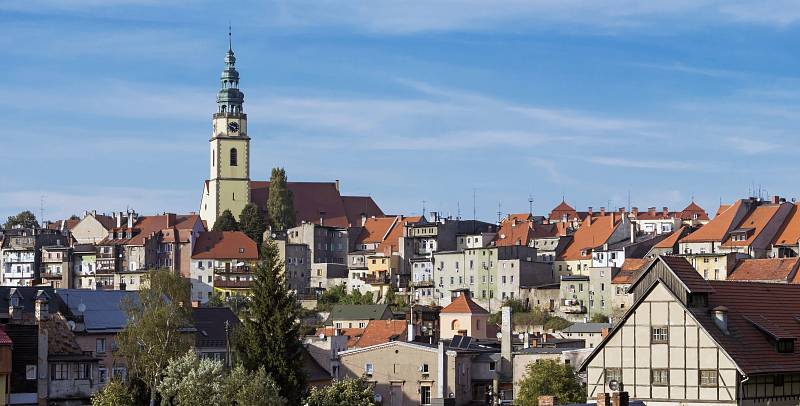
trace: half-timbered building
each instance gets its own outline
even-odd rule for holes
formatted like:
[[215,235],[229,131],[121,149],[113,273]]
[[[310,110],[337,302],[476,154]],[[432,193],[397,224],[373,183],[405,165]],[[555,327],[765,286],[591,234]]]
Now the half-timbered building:
[[692,267],[685,258],[659,255],[628,287],[634,298],[634,304],[580,367],[587,375],[588,399],[610,390],[608,383],[615,379],[633,399],[643,400],[649,405],[767,404],[774,405],[797,405],[800,400],[800,353],[795,348],[795,343],[800,334],[800,285],[753,282],[706,281]]

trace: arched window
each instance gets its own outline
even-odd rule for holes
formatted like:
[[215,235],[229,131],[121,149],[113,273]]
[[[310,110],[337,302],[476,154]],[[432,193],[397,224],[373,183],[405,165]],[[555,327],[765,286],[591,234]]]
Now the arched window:
[[232,148],[230,151],[230,165],[233,166],[238,166],[238,154],[236,148]]
[[459,320],[455,319],[457,320],[453,320],[451,324],[451,330],[456,331],[460,328],[460,324]]

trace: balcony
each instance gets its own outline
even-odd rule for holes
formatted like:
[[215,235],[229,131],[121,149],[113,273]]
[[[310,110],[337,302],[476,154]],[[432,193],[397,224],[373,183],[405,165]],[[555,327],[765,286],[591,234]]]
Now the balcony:
[[[252,273],[249,266],[245,265],[246,266],[236,266],[232,267],[228,266],[217,266],[213,267],[214,274],[248,274]],[[199,268],[202,269],[204,268]]]
[[389,284],[391,279],[387,276],[365,276],[358,278],[361,280],[365,283],[373,285],[378,285]]
[[412,282],[412,286],[416,288],[430,288],[434,287],[434,282],[431,280],[422,280],[420,281],[416,281]]
[[233,288],[248,289],[253,286],[254,281],[250,280],[242,280],[238,281],[234,280],[226,280],[219,278],[215,278],[214,283],[214,288]]
[[42,279],[61,279],[63,275],[62,273],[48,272],[43,272],[40,274]]

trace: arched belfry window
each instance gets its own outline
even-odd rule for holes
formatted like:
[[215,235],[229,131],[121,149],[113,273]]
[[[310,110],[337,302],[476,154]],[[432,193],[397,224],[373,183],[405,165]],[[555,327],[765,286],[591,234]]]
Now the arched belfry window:
[[230,165],[233,166],[237,166],[238,164],[238,155],[237,150],[236,148],[232,148],[230,151]]

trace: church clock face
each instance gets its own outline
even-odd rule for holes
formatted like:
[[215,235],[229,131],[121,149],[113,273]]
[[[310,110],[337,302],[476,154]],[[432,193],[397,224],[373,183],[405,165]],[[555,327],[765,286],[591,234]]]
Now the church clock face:
[[239,130],[239,124],[236,122],[230,122],[228,125],[228,130],[232,133],[237,133]]

